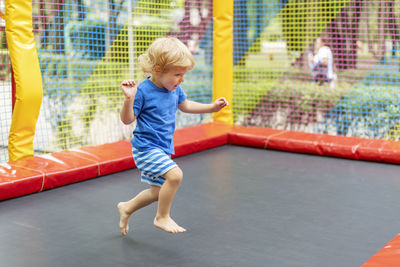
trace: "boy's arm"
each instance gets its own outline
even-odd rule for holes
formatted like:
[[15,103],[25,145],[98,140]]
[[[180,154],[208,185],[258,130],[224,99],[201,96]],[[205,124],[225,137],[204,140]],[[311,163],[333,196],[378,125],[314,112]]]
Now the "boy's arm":
[[135,121],[136,117],[133,111],[133,105],[137,90],[137,87],[135,82],[131,80],[127,80],[129,81],[123,81],[121,84],[121,88],[125,96],[125,99],[122,107],[120,113],[120,118],[123,123],[127,125]]
[[216,112],[220,110],[224,107],[229,105],[227,101],[224,97],[222,97],[217,99],[214,103],[210,104],[204,104],[197,102],[189,100],[185,100],[185,101],[178,105],[178,107],[182,112],[189,113],[207,113]]

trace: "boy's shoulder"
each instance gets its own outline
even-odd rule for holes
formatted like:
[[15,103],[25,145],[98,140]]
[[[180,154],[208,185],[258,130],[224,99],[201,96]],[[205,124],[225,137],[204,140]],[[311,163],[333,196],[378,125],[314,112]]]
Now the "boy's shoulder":
[[143,80],[139,83],[138,88],[139,89],[145,90],[146,89],[151,88],[151,83],[149,79],[147,78]]
[[137,88],[138,93],[144,96],[154,95],[154,90],[152,82],[148,79],[147,78],[140,82]]

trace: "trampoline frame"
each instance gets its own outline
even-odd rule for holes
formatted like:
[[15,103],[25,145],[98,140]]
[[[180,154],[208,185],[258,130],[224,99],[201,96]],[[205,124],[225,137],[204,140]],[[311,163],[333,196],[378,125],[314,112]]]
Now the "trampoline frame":
[[[174,133],[175,153],[172,157],[177,157],[228,144],[279,150],[293,152],[371,161],[400,164],[400,154],[399,143],[394,141],[335,136],[324,134],[316,134],[256,127],[233,126],[216,122],[213,122],[179,129]],[[128,169],[135,167],[131,152],[131,145],[129,140],[123,140],[117,142],[68,150],[30,157],[6,163],[0,164],[0,200],[8,199],[42,191]]]
[[[392,141],[345,137],[289,131],[256,127],[234,126],[216,122],[212,122],[184,128],[176,130],[174,138],[175,152],[174,158],[204,150],[228,144],[262,148],[335,157],[400,164],[399,143]],[[6,163],[0,165],[0,200],[4,200],[38,192],[113,173],[135,167],[131,152],[131,145],[129,139],[118,142],[69,150],[43,155],[30,157]],[[399,260],[397,249],[400,245],[400,235],[397,235],[394,239],[362,266],[396,266]]]

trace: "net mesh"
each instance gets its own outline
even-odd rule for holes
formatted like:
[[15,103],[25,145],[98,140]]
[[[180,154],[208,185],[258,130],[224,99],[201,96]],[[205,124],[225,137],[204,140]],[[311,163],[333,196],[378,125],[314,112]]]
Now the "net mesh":
[[[360,0],[235,0],[233,23],[233,112],[235,124],[318,133],[395,140],[400,138],[400,104],[398,91],[400,75],[400,2],[393,0],[364,1]],[[133,78],[138,81],[144,78],[137,64],[137,58],[155,38],[163,36],[176,36],[190,48],[194,55],[196,63],[195,68],[187,74],[183,87],[192,100],[207,103],[212,100],[213,28],[211,0],[106,0],[35,0],[33,4],[33,25],[42,75],[44,94],[34,144],[36,154],[110,142],[130,138],[135,125],[125,126],[119,121],[119,111],[123,98],[119,85],[122,80]],[[0,18],[0,67],[1,149],[0,161],[7,161],[8,133],[11,121],[11,71],[4,29],[4,20]],[[209,121],[210,115],[189,115],[177,112],[177,128]],[[5,6],[0,6],[3,14]]]
[[399,140],[399,97],[398,93],[400,60],[399,45],[400,2],[392,0],[370,1],[355,0],[263,1],[245,1],[235,0],[234,39],[234,118],[236,124],[268,127],[317,133],[385,139]]
[[11,116],[12,112],[11,103],[12,103],[11,96],[11,65],[7,45],[5,31],[4,5],[4,1],[1,1],[0,4],[0,130],[0,162],[8,161],[8,135],[11,123]]
[[[212,46],[212,1],[116,1],[82,0],[80,1],[50,1],[34,2],[34,28],[43,80],[44,96],[34,143],[36,153],[44,153],[78,147],[108,143],[131,137],[135,125],[125,126],[120,122],[119,113],[123,99],[123,95],[119,86],[122,80],[129,79],[142,80],[144,76],[137,64],[137,57],[145,51],[154,39],[168,35],[176,36],[186,43],[195,55],[196,64],[194,69],[186,75],[185,90],[191,99],[201,102],[210,102],[212,93],[212,61],[210,57]],[[177,113],[177,128],[203,122],[209,118],[199,115],[186,115]]]

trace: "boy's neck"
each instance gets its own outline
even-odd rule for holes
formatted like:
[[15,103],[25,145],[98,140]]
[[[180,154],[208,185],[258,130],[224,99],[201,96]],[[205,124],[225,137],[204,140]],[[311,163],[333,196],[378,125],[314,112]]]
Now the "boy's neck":
[[150,81],[154,83],[154,84],[160,88],[163,88],[163,86],[155,79],[153,75],[151,75],[149,79],[150,79]]

